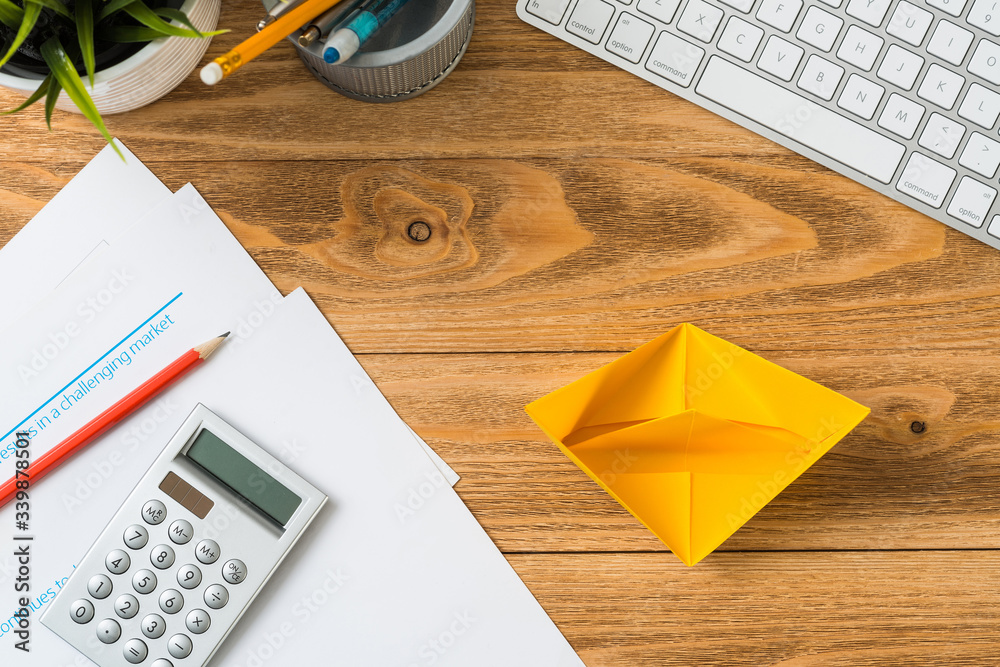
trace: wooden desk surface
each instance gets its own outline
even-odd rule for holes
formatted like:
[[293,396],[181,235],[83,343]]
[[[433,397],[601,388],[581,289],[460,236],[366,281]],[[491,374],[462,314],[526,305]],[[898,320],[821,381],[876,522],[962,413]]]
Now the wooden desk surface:
[[[346,100],[316,82],[285,43],[214,90],[191,77],[168,98],[140,111],[107,119],[109,127],[174,190],[192,180],[283,293],[304,285],[404,419],[464,476],[457,490],[582,657],[591,666],[998,664],[1000,625],[1000,354],[1000,253],[544,34],[517,20],[513,0],[480,0],[474,39],[460,67],[439,88],[413,101],[377,106]],[[686,320],[872,407],[870,417],[706,560],[690,570],[557,450],[524,414],[522,406]],[[0,122],[0,242],[5,242],[104,145],[84,119],[59,112],[50,135],[38,109]],[[211,44],[213,58],[244,37],[260,12],[249,2],[225,5],[221,26],[236,30]],[[416,218],[431,221],[435,233],[425,246],[379,241]],[[0,92],[0,106],[13,106],[15,97]]]

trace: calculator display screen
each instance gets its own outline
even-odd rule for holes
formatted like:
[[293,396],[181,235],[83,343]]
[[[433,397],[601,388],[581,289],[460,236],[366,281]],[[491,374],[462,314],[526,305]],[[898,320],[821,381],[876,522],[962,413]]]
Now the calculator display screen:
[[228,445],[220,438],[208,430],[203,429],[186,452],[186,456],[282,526],[286,525],[288,521],[302,502],[300,497],[285,487],[273,477]]

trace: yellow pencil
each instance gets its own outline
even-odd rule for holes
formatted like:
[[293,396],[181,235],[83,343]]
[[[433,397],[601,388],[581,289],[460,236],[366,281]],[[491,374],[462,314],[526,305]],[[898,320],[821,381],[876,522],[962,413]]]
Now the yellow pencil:
[[214,85],[234,72],[240,67],[276,44],[302,26],[342,1],[340,0],[306,0],[304,3],[288,11],[275,21],[243,42],[235,48],[204,67],[200,73],[202,81],[209,85]]

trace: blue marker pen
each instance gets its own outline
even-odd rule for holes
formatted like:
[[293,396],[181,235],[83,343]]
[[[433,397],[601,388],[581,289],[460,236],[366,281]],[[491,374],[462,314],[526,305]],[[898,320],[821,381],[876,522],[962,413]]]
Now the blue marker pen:
[[387,23],[408,0],[368,0],[358,9],[359,13],[344,27],[333,32],[327,40],[322,54],[326,63],[339,64],[351,58],[381,27]]

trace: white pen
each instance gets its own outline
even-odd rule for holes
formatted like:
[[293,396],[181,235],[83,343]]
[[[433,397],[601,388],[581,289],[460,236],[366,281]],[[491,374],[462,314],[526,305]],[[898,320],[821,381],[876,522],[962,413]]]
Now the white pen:
[[331,64],[339,64],[349,59],[377,32],[379,28],[386,24],[408,0],[366,0],[359,8],[359,13],[342,28],[334,31],[326,41],[323,52],[324,61]]

